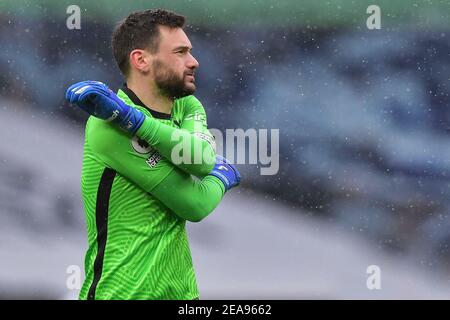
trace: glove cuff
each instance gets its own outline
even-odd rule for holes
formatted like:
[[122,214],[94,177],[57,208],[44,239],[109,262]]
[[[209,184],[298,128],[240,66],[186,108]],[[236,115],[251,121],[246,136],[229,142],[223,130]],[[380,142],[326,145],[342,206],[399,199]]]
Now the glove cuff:
[[133,135],[136,135],[135,134],[141,126],[145,119],[145,115],[140,111],[134,108],[130,107],[126,115],[120,121],[119,126],[124,130],[129,132]]

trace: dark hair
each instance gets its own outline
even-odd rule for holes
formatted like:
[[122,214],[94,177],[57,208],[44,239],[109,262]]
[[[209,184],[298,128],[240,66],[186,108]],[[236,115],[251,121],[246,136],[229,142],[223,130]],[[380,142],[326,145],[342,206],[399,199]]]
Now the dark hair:
[[127,18],[119,22],[113,33],[112,40],[112,46],[114,57],[119,68],[126,77],[129,72],[129,55],[132,50],[137,49],[147,49],[152,53],[158,52],[159,43],[159,25],[166,26],[173,28],[183,28],[185,23],[185,17],[164,9],[153,9],[149,10],[141,11],[131,13]]

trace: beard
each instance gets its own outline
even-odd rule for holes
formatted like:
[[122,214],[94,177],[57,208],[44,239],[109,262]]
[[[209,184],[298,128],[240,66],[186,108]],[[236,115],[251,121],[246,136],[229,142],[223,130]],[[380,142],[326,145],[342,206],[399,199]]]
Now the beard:
[[185,82],[185,73],[180,77],[176,72],[159,60],[155,60],[153,63],[154,79],[156,85],[162,95],[168,97],[172,99],[177,99],[193,94],[195,91],[195,85],[192,87],[188,87]]

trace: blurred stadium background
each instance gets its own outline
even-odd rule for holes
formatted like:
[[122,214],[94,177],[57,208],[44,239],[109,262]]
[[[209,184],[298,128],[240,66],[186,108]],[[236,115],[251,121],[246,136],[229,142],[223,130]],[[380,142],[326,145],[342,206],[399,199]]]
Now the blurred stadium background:
[[[69,265],[83,266],[86,235],[79,185],[85,115],[64,102],[64,91],[70,83],[87,79],[104,81],[116,89],[123,82],[113,60],[109,42],[114,24],[133,10],[161,7],[174,10],[188,17],[188,33],[201,66],[197,76],[198,97],[206,108],[210,127],[223,130],[230,128],[280,129],[280,170],[276,176],[261,176],[256,165],[239,165],[244,178],[242,187],[231,192],[212,215],[199,224],[188,224],[201,298],[372,299],[450,298],[450,5],[448,1],[217,1],[23,1],[1,0],[0,5],[0,230],[0,298],[75,299],[78,291],[66,288]],[[81,8],[81,31],[66,28],[67,7],[73,3]],[[381,7],[381,30],[368,30],[366,9],[371,3]],[[368,290],[366,267],[377,264],[381,270],[381,290]]]

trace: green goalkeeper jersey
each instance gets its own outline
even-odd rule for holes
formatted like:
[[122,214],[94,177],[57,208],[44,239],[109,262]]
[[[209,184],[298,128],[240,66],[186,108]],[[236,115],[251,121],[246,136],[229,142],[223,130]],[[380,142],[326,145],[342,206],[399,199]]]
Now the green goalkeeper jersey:
[[[145,106],[130,89],[125,87],[117,93],[124,102],[144,112],[147,117],[134,138],[105,121],[90,116],[86,126],[81,184],[88,234],[88,247],[85,257],[85,280],[80,292],[80,299],[197,299],[199,295],[186,230],[186,220],[199,221],[210,213],[222,199],[225,190],[220,180],[207,174],[215,164],[207,163],[175,166],[168,157],[175,144],[168,136],[176,132],[189,135],[201,143],[206,158],[215,156],[212,144],[212,137],[206,127],[206,117],[203,107],[195,97],[191,96],[176,100],[170,115],[154,111]],[[201,179],[193,179],[191,174],[197,175]]]

